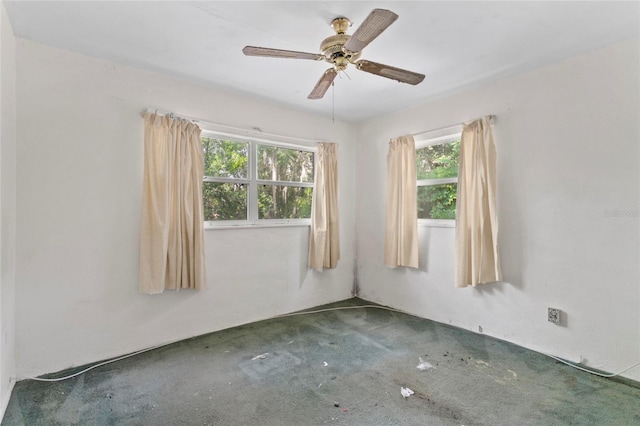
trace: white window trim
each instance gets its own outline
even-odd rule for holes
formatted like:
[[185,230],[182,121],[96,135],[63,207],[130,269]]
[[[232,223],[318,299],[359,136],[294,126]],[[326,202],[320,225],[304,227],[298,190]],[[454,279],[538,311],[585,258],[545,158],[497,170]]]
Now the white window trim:
[[[462,126],[456,126],[435,132],[427,132],[420,135],[415,141],[415,148],[416,150],[430,146],[444,144],[459,139],[462,132]],[[418,227],[425,227],[455,228],[456,224],[456,219],[430,219],[418,218]],[[433,179],[417,180],[417,187],[451,183],[458,183],[458,177],[454,178]]]
[[312,219],[258,219],[258,185],[274,185],[298,187],[309,187],[313,190],[315,186],[315,182],[306,183],[302,182],[272,181],[257,178],[257,145],[264,145],[310,152],[314,153],[314,161],[317,154],[317,149],[309,146],[241,136],[209,130],[203,130],[201,136],[219,139],[224,139],[248,144],[248,177],[243,179],[203,176],[203,182],[240,183],[247,184],[247,220],[204,221],[204,230],[261,228],[303,226],[309,227]]

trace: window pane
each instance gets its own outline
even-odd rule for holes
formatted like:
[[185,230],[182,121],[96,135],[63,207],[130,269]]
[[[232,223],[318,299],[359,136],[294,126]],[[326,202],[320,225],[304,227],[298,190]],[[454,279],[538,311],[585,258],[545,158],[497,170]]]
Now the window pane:
[[311,218],[312,188],[308,187],[277,186],[275,185],[259,185],[258,191],[259,219],[280,219]]
[[204,176],[238,178],[246,179],[248,176],[248,144],[244,142],[239,142],[212,138],[202,137],[204,161]]
[[262,145],[257,145],[257,161],[258,179],[291,182],[300,182],[309,183],[313,182],[313,171],[314,161],[313,152]]
[[446,184],[426,186],[419,186],[417,189],[418,219],[455,219],[456,207],[456,199],[457,183]]
[[204,221],[233,220],[247,220],[247,184],[241,184],[210,182],[203,182],[203,195]]
[[451,142],[424,147],[416,150],[416,158],[417,180],[457,177],[458,173],[459,147],[459,140]]

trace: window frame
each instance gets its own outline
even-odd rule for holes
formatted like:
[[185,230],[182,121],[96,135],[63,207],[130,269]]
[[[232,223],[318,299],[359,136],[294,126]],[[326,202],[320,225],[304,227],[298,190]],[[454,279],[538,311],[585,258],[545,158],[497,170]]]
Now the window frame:
[[[420,149],[430,146],[441,145],[453,142],[461,139],[462,129],[461,125],[453,127],[441,130],[443,131],[423,133],[420,137],[415,137],[415,148],[416,152]],[[418,226],[436,227],[455,228],[456,224],[456,219],[442,219],[418,218]],[[458,184],[458,176],[451,178],[429,179],[416,179],[416,192],[419,187],[453,183]]]
[[[227,177],[203,176],[203,182],[228,183],[239,183],[247,185],[247,220],[234,220],[204,221],[205,229],[227,229],[292,226],[311,226],[311,218],[277,219],[259,219],[258,192],[258,186],[263,185],[288,186],[295,187],[310,187],[313,193],[315,186],[315,173],[317,148],[306,145],[281,142],[251,137],[245,137],[227,133],[203,129],[200,137],[227,140],[247,144],[247,178],[231,178]],[[313,160],[312,182],[295,182],[258,179],[258,170],[257,155],[258,145],[312,152]]]

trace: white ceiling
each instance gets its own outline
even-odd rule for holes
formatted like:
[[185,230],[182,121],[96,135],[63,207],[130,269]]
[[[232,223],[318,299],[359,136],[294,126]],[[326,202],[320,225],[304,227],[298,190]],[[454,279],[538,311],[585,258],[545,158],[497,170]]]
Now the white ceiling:
[[[388,1],[384,2],[280,1],[68,1],[5,1],[5,5],[16,36],[50,45],[125,64],[166,73],[223,89],[248,94],[282,104],[331,116],[335,101],[335,119],[358,121],[418,104],[481,83],[527,70],[621,40],[639,36],[640,2],[530,1],[526,2]],[[329,64],[306,60],[247,57],[240,52],[245,45],[251,45],[318,53],[320,41],[334,33],[329,24],[334,17],[345,16],[353,22],[351,34],[373,8],[390,9],[399,15],[398,20],[363,50],[362,58],[426,74],[426,80],[416,87],[348,68],[348,77],[336,78],[335,89],[329,89],[323,100],[310,100],[306,97]]]

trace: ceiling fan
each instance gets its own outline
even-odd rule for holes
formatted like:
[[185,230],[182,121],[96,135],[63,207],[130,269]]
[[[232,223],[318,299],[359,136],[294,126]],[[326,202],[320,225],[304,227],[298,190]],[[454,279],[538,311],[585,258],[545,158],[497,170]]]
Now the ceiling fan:
[[391,11],[382,9],[374,9],[352,35],[345,34],[351,24],[350,20],[344,17],[335,18],[331,24],[336,34],[323,40],[320,46],[321,53],[311,53],[251,46],[244,46],[243,53],[248,56],[318,60],[324,60],[334,65],[326,70],[309,95],[307,99],[321,99],[340,71],[345,70],[349,64],[353,64],[357,69],[401,82],[416,85],[423,81],[424,75],[399,68],[366,60],[359,60],[362,50],[377,37],[397,19],[398,15]]

